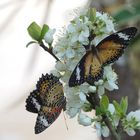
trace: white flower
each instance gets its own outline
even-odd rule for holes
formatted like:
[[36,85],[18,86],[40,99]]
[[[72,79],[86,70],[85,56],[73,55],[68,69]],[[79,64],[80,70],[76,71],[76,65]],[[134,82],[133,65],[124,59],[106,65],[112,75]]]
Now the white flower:
[[134,136],[136,134],[134,130],[135,129],[129,128],[125,129],[125,130],[129,136]]
[[115,89],[118,89],[118,87],[116,83],[117,78],[117,74],[113,71],[110,65],[105,67],[104,68],[104,78],[108,80],[104,83],[104,87],[107,89],[111,91]]
[[88,126],[92,124],[92,119],[86,115],[81,113],[78,115],[78,120],[79,124],[86,126]]
[[106,25],[106,27],[104,29],[105,32],[108,33],[113,32],[111,31],[115,32],[113,21],[112,19],[108,14],[104,13],[102,14],[98,12],[96,12],[96,17],[98,17],[104,21]]
[[140,110],[136,110],[138,111],[133,112],[135,111],[131,111],[127,116],[127,120],[129,121],[133,118],[137,119],[135,120],[139,122],[140,122]]
[[82,21],[78,18],[76,18],[70,25],[69,23],[67,30],[68,28],[68,34],[69,32],[71,36],[71,40],[73,43],[77,41],[81,42],[83,44],[88,44],[89,31],[89,27]]
[[49,44],[51,44],[53,40],[53,36],[56,30],[54,29],[49,29],[46,33],[44,37],[45,42]]
[[104,135],[102,136],[107,137],[109,136],[109,131],[108,127],[103,125],[102,127],[102,124],[99,122],[95,122],[95,126],[97,133],[98,136]]

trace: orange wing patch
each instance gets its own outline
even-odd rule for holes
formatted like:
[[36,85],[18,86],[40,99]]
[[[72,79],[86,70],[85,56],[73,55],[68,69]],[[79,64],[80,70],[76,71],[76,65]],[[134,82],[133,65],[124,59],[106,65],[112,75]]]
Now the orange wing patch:
[[84,74],[85,78],[87,78],[88,74],[89,76],[90,69],[93,59],[93,53],[91,51],[87,56],[84,63],[85,72],[85,76]]
[[95,83],[93,82],[99,80],[102,76],[103,72],[102,65],[100,62],[100,61],[96,55],[93,55],[93,59],[90,67],[90,71],[87,79],[87,82],[92,85]]
[[124,46],[118,43],[116,43],[113,41],[108,41],[98,46],[98,54],[103,64],[109,64],[117,60],[118,60],[119,57],[123,54],[124,50]]

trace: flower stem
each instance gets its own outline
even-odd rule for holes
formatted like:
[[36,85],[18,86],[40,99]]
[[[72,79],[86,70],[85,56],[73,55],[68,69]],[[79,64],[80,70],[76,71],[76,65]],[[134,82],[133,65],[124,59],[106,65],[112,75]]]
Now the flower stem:
[[[113,140],[121,140],[120,134],[116,132],[115,128],[113,127],[111,122],[108,117],[104,114],[102,115],[102,119],[106,125],[109,129],[113,137]],[[93,109],[97,108],[96,107],[96,106],[100,106],[100,99],[98,94],[96,93],[88,93],[87,100],[93,105]]]
[[57,61],[60,61],[58,57],[53,53],[52,48],[47,48],[42,41],[39,45],[46,51],[52,55]]

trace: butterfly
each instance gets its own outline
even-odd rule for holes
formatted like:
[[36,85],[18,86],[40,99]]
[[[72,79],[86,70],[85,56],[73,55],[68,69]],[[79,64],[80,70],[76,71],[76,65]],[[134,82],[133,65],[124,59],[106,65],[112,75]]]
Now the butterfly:
[[64,96],[63,87],[58,78],[51,74],[45,74],[47,75],[42,75],[42,76],[39,80],[36,85],[36,89],[32,92],[30,94],[26,100],[26,110],[33,113],[37,113],[38,114],[35,126],[35,134],[41,133],[43,131],[47,128],[57,119],[60,114],[63,108],[64,111],[65,109],[66,103],[66,99]]
[[[138,30],[134,27],[129,27],[112,34],[108,36],[100,42],[99,43],[96,47],[93,45],[85,46],[86,52],[86,53],[79,62],[72,73],[69,80],[69,86],[72,87],[79,85],[80,85],[85,82],[89,83],[90,85],[94,85],[94,82],[97,81],[102,78],[103,74],[103,67],[108,64],[110,64],[116,61],[124,52],[125,48],[129,45],[130,41],[131,40],[133,39],[137,31]],[[87,48],[89,49],[86,49]]]

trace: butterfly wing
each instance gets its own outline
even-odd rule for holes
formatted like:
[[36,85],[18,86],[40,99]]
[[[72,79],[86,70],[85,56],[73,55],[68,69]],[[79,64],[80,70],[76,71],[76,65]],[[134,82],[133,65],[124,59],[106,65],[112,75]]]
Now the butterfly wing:
[[40,110],[42,104],[41,100],[39,96],[39,94],[35,89],[34,91],[30,93],[30,94],[26,100],[26,110],[33,113],[38,113]]
[[45,130],[47,128],[57,119],[61,112],[63,108],[66,103],[65,97],[64,97],[60,99],[58,104],[56,105],[58,106],[52,107],[43,106],[40,111],[37,118],[35,128],[35,134],[38,134]]
[[69,81],[69,86],[71,87],[75,86],[80,85],[85,82],[86,79],[89,74],[91,63],[92,63],[93,55],[91,51],[88,51],[82,58],[77,65],[71,75]]
[[80,61],[74,70],[70,78],[69,82],[69,86],[71,87],[75,86],[80,85],[85,82],[87,82],[92,85],[95,84],[93,83],[101,78],[102,78],[103,72],[103,66],[107,64],[109,64],[115,61],[123,54],[124,50],[129,44],[131,39],[133,39],[137,31],[138,30],[134,27],[131,27],[124,29],[113,34],[112,34],[104,39],[98,44],[96,48],[92,47],[92,53],[91,51],[87,52],[84,56]]
[[37,89],[40,94],[40,97],[42,101],[42,104],[45,106],[54,107],[57,103],[58,101],[59,103],[60,98],[63,98],[64,96],[63,87],[58,78],[52,75],[53,74],[49,75],[47,73],[44,77],[44,74],[40,79],[37,84]]
[[33,92],[32,91],[26,101],[26,109],[31,112],[36,113],[38,113],[38,115],[35,127],[35,132],[36,134],[40,133],[50,126],[57,118],[60,114],[62,109],[65,110],[66,106],[66,99],[64,96],[63,87],[58,78],[51,74],[50,75],[46,74],[47,75],[42,75],[42,76],[37,83],[36,88]]
[[130,27],[125,29],[124,29],[113,34],[112,34],[101,41],[97,46],[98,54],[103,64],[104,65],[109,64],[117,60],[118,60],[119,57],[123,54],[124,50],[129,44],[130,42],[134,37],[137,31],[138,30],[134,27]]
[[86,79],[86,82],[90,84],[90,85],[94,85],[94,82],[97,81],[102,77],[103,73],[103,68],[102,64],[100,60],[94,52],[93,54],[93,58],[91,64],[89,73]]

